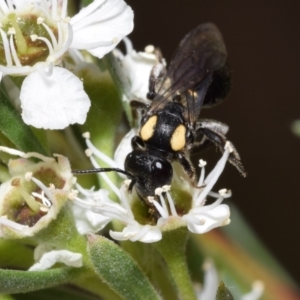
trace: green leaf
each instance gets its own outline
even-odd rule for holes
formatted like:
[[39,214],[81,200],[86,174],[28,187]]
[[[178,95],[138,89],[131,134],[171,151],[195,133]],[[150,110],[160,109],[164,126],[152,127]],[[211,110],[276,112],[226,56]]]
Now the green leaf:
[[82,270],[73,268],[68,267],[64,268],[60,268],[52,269],[44,271],[32,271],[6,270],[0,269],[0,293],[21,293],[33,291],[51,287],[55,286],[69,282],[78,275],[78,273]]
[[21,269],[28,269],[34,263],[33,254],[33,247],[23,244],[19,243],[15,240],[10,240],[0,239],[0,268]]
[[14,298],[10,295],[0,295],[0,300],[14,300]]
[[233,296],[232,295],[228,289],[225,285],[224,282],[221,281],[219,286],[217,292],[216,300],[234,300]]
[[[71,285],[67,285],[69,286],[62,286],[54,288],[37,291],[24,294],[25,293],[19,294],[14,294],[13,297],[14,300],[41,300],[39,299],[46,300],[60,299],[67,300],[99,300],[99,297],[95,295],[89,293],[78,289]],[[1,297],[0,300],[2,300]]]
[[155,289],[159,291],[160,295],[163,299],[169,299],[176,300],[180,298],[177,288],[174,284],[172,279],[170,281],[170,273],[168,268],[165,263],[164,259],[154,246],[155,243],[151,244],[145,243],[134,243],[130,241],[123,241],[121,244],[122,248],[133,257],[133,259],[137,262],[153,285]]
[[37,152],[45,155],[47,154],[32,131],[29,126],[24,123],[20,115],[16,110],[9,100],[2,87],[0,89],[0,129],[5,136],[12,142],[16,145],[17,148],[25,152]]
[[150,300],[161,299],[149,281],[136,263],[129,254],[124,251],[117,245],[111,241],[103,237],[90,234],[88,237],[88,251],[94,266],[95,270],[106,283],[124,299],[133,300],[138,300],[142,299],[145,300],[149,299]]

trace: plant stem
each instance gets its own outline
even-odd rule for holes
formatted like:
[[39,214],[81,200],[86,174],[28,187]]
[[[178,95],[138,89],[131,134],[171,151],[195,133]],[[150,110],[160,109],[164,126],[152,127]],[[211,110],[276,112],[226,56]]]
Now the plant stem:
[[186,244],[188,236],[188,232],[186,228],[182,227],[173,230],[164,232],[163,239],[159,242],[154,244],[154,245],[163,257],[166,263],[171,276],[177,289],[179,294],[179,298],[185,300],[195,300],[196,296],[193,288],[186,261],[185,252]]

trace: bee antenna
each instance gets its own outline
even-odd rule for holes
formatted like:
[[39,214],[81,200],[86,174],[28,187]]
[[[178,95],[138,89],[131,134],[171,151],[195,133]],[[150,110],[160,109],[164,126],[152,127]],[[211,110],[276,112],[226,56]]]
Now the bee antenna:
[[117,168],[94,168],[96,169],[79,170],[72,170],[72,173],[78,175],[91,174],[105,172],[116,172],[121,173],[128,176],[128,177],[133,178],[135,177],[130,173],[124,170]]

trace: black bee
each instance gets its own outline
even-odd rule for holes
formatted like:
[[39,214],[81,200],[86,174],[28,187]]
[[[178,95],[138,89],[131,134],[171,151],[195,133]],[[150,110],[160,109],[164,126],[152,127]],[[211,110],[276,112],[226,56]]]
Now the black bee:
[[[148,196],[154,196],[156,188],[171,184],[173,173],[171,162],[178,161],[193,184],[195,181],[195,170],[187,155],[192,152],[198,151],[214,144],[223,152],[227,140],[225,136],[228,130],[227,125],[213,120],[200,120],[199,116],[201,108],[211,106],[217,103],[226,96],[230,88],[230,72],[226,62],[227,53],[221,33],[215,25],[210,23],[205,23],[195,28],[183,38],[174,54],[167,71],[158,54],[158,62],[151,72],[147,97],[150,101],[150,105],[137,101],[130,102],[133,108],[142,112],[138,133],[132,140],[132,152],[127,155],[124,166],[125,170],[113,168],[104,168],[91,170],[73,171],[77,174],[83,173],[115,171],[125,174],[132,180],[128,190],[131,191],[134,186],[139,196],[147,205],[152,206],[148,200]],[[234,149],[229,158],[230,162],[245,176],[246,174],[236,150]]]

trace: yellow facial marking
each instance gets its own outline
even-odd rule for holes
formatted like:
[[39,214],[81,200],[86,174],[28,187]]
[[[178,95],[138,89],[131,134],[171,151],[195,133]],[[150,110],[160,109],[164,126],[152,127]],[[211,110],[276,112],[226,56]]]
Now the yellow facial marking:
[[156,126],[157,120],[157,116],[155,115],[151,117],[150,117],[141,129],[140,133],[140,137],[141,137],[143,141],[146,141],[150,139],[153,135],[155,126]]
[[172,135],[170,142],[171,147],[173,151],[177,151],[182,150],[185,146],[186,142],[185,138],[186,130],[185,126],[181,124],[175,130]]

